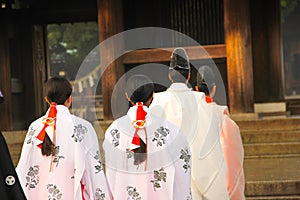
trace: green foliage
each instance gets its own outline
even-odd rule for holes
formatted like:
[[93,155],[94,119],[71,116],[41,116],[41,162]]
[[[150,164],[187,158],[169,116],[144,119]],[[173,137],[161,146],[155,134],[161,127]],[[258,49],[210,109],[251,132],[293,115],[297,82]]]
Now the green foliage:
[[51,68],[56,67],[61,69],[50,69],[55,74],[62,69],[65,70],[72,80],[74,77],[79,67],[85,58],[94,47],[98,45],[99,41],[98,34],[98,28],[97,23],[93,22],[88,22],[85,23],[51,24],[47,26],[48,38],[48,43],[50,62],[55,63],[62,63],[58,66],[50,66]]
[[286,19],[289,16],[290,12],[291,14],[300,2],[300,0],[280,0],[281,10],[281,22],[284,23]]

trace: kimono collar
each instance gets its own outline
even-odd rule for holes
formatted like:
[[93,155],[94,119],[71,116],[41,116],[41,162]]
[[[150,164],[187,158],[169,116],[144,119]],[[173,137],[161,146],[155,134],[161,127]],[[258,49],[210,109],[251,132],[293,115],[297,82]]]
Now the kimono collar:
[[168,89],[168,90],[179,91],[191,91],[192,89],[193,88],[188,88],[188,86],[184,83],[172,83]]

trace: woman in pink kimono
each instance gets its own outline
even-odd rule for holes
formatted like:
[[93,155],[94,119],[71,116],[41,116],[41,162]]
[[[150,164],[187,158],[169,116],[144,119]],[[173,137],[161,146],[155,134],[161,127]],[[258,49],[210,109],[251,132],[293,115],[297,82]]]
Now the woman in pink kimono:
[[71,104],[72,96],[71,98],[72,88],[70,84],[66,79],[59,77],[53,77],[46,82],[45,86],[46,100],[50,107],[45,116],[34,121],[30,126],[25,139],[22,150],[20,159],[16,170],[27,199],[50,199],[83,200],[96,199],[98,200],[111,199],[110,193],[100,158],[100,154],[97,136],[92,126],[88,121],[70,114],[68,109]]
[[226,181],[228,193],[231,200],[241,200],[245,199],[244,193],[245,183],[243,167],[244,151],[240,133],[239,128],[235,122],[230,118],[229,113],[227,106],[218,105],[213,101],[213,97],[216,91],[216,84],[215,84],[213,71],[207,66],[203,66],[199,68],[197,76],[197,84],[195,87],[196,91],[204,92],[206,96],[206,102],[212,106],[218,120],[221,133],[220,134],[220,139],[222,146],[227,167],[226,174]]
[[152,100],[153,96],[154,86],[151,80],[143,75],[134,75],[128,79],[126,87],[126,96],[132,106],[126,115],[114,121],[105,133],[105,138],[103,146],[105,152],[106,162],[106,176],[114,198],[114,200],[148,200],[152,199],[167,200],[188,200],[192,198],[190,189],[191,175],[191,153],[187,142],[177,127],[170,123],[154,116],[150,113],[148,107]]

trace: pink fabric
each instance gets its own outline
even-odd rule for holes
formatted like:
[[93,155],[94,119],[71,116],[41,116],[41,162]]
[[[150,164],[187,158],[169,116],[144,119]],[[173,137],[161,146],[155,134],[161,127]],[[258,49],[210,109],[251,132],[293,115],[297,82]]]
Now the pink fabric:
[[223,123],[220,137],[226,163],[227,166],[226,181],[228,192],[231,200],[238,200],[245,199],[244,194],[245,183],[243,167],[244,151],[242,142],[239,128],[235,122],[231,119],[224,112],[224,119]]

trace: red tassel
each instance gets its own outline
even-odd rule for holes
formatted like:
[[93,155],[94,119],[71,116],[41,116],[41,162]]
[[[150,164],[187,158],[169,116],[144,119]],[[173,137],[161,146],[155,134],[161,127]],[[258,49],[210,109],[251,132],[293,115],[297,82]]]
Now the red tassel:
[[134,136],[132,140],[132,144],[137,145],[139,148],[140,146],[140,138],[138,134],[137,135],[138,129],[136,129],[135,132]]

